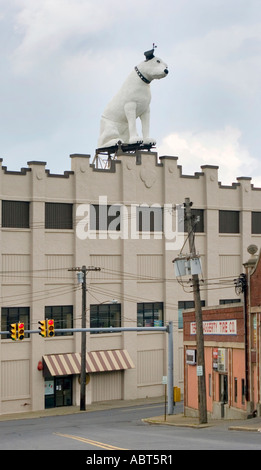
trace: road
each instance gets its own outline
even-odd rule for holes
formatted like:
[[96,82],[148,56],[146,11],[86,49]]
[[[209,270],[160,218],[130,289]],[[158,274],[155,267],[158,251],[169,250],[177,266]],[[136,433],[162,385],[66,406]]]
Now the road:
[[[80,450],[85,451],[85,461],[89,451],[95,451],[95,456],[100,455],[98,451],[103,451],[103,455],[114,455],[112,451],[126,450],[133,451],[145,451],[146,455],[160,451],[173,457],[173,451],[178,450],[261,450],[261,434],[256,432],[234,431],[228,430],[228,426],[224,424],[216,426],[199,429],[160,425],[152,425],[142,422],[142,418],[150,417],[164,414],[164,405],[160,404],[140,406],[79,413],[70,415],[7,421],[0,422],[0,450],[16,449],[35,450]],[[174,412],[179,413],[178,405]],[[164,462],[173,464],[173,460]]]

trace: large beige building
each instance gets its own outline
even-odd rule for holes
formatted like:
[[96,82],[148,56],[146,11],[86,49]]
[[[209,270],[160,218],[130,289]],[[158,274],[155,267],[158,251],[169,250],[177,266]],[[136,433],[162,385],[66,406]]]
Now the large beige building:
[[[176,223],[181,214],[177,207],[188,197],[193,201],[193,211],[201,218],[197,225],[196,246],[202,261],[202,278],[201,297],[206,306],[241,300],[236,296],[233,279],[241,273],[250,242],[259,245],[261,234],[261,190],[253,187],[250,178],[240,178],[231,186],[222,186],[218,181],[218,167],[206,166],[193,176],[183,176],[177,157],[158,157],[157,153],[144,151],[133,153],[119,153],[108,169],[97,168],[91,163],[88,155],[71,155],[71,170],[61,175],[51,174],[45,167],[45,162],[31,162],[19,172],[13,172],[2,166],[0,173],[1,220],[0,243],[1,274],[0,281],[1,311],[0,366],[1,387],[0,392],[0,414],[78,404],[80,399],[79,368],[81,345],[81,333],[57,332],[54,338],[44,338],[35,333],[27,334],[23,341],[12,341],[7,333],[10,323],[24,322],[27,330],[38,330],[38,321],[48,318],[54,319],[56,330],[81,327],[82,305],[82,287],[77,280],[77,272],[69,269],[84,266],[102,268],[87,273],[87,327],[162,326],[174,321],[174,385],[183,388],[182,309],[190,308],[193,300],[189,278],[176,279],[172,261],[179,253],[187,235],[177,231]],[[162,376],[167,375],[167,333],[158,331],[125,331],[106,333],[87,333],[87,379],[86,391],[87,403],[111,399],[132,399],[163,394]],[[183,253],[188,252],[188,243],[184,244]]]

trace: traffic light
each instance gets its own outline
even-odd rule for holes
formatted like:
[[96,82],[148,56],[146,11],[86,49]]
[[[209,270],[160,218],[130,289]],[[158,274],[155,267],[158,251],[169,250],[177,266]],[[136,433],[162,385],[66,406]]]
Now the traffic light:
[[23,340],[24,338],[24,323],[20,322],[18,324],[18,340]]
[[14,323],[9,326],[9,330],[11,337],[11,338],[14,342],[17,338],[17,325],[18,324]]
[[39,331],[40,329],[39,333],[42,337],[46,337],[46,320],[42,320],[44,321],[38,321],[38,323],[40,324]]
[[48,320],[47,321],[47,336],[49,337],[53,337],[55,335],[54,328],[54,320],[52,319]]

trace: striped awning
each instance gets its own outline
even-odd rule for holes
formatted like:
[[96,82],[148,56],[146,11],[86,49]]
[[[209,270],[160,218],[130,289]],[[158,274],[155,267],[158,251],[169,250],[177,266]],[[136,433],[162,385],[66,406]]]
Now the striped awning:
[[[131,369],[135,367],[130,357],[129,353],[125,350],[109,350],[104,351],[95,351],[86,353],[86,372],[89,373],[104,372],[122,370]],[[44,368],[44,375],[58,376],[65,375],[80,374],[81,370],[81,353],[68,353],[66,354],[56,354],[43,356]]]

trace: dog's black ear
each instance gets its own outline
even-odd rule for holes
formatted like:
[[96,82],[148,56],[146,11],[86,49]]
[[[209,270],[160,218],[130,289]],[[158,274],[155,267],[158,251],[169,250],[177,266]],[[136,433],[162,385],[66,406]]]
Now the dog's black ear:
[[148,61],[154,58],[154,47],[153,49],[148,51],[144,52],[145,58],[146,56],[146,61]]

